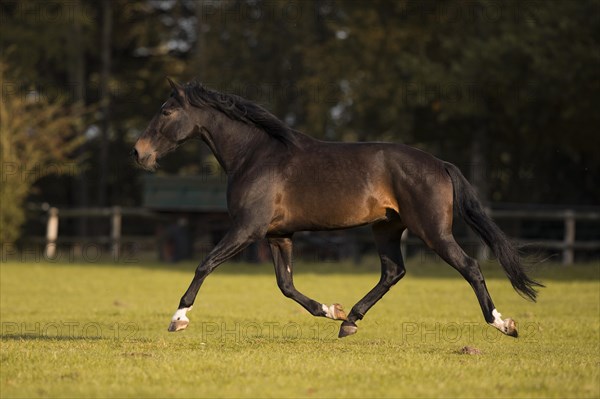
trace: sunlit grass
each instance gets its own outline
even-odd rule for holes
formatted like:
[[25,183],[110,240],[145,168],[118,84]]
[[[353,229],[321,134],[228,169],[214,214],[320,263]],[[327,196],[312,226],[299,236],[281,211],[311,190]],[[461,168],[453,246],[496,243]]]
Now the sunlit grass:
[[[408,261],[409,274],[377,304],[359,324],[358,334],[341,340],[337,338],[338,322],[314,318],[298,305],[280,294],[270,265],[226,264],[208,278],[190,315],[191,323],[186,331],[174,334],[166,332],[170,317],[193,274],[194,264],[164,265],[5,263],[0,268],[0,312],[2,325],[0,393],[2,397],[166,397],[600,397],[600,293],[598,263],[565,268],[558,265],[543,266],[535,275],[547,284],[537,305],[523,300],[514,292],[496,264],[485,265],[484,270],[494,302],[505,317],[514,317],[519,323],[520,339],[506,337],[484,323],[476,298],[467,283],[446,264]],[[296,285],[303,293],[325,303],[340,302],[349,310],[378,280],[377,266],[329,263],[319,267],[312,264],[297,264]],[[480,349],[481,355],[459,354],[464,345]]]

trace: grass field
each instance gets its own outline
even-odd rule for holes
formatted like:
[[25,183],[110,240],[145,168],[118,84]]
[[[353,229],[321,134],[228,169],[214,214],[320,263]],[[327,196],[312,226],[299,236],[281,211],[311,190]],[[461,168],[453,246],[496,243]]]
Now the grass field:
[[[191,322],[186,332],[167,333],[168,322],[192,276],[195,263],[183,265],[3,263],[0,270],[0,310],[2,327],[0,396],[4,397],[395,397],[600,397],[600,272],[598,263],[568,267],[550,264],[541,266],[534,275],[547,283],[536,305],[519,298],[494,263],[483,267],[493,299],[504,317],[514,317],[519,324],[520,338],[512,339],[485,325],[472,289],[448,265],[408,260],[408,276],[389,292],[359,324],[358,334],[341,340],[337,338],[338,322],[314,318],[278,291],[270,265],[227,263],[208,278],[190,315]],[[341,302],[347,310],[371,288],[378,278],[377,266],[330,263],[321,266],[301,263],[296,265],[296,285],[304,293],[326,303]],[[460,354],[461,348],[468,345],[481,350],[479,355]]]

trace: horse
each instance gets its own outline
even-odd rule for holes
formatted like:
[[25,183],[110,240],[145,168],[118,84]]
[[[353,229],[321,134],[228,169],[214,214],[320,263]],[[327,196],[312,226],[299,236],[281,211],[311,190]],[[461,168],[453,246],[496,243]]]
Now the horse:
[[[188,328],[189,320],[187,316],[206,277],[221,264],[236,255],[251,243],[266,238],[272,254],[277,284],[283,295],[294,300],[314,316],[342,321],[339,332],[340,338],[355,334],[358,328],[356,323],[406,274],[400,243],[403,232],[408,229],[461,274],[474,290],[486,322],[508,336],[518,337],[516,322],[510,318],[504,319],[493,304],[478,262],[466,254],[456,241],[452,232],[454,210],[494,253],[515,291],[535,303],[537,290],[542,284],[528,277],[517,248],[487,214],[474,189],[456,166],[423,151],[402,144],[379,142],[350,143],[321,141],[293,129],[259,105],[241,97],[212,90],[197,82],[179,84],[167,78],[171,88],[170,95],[136,141],[131,154],[139,166],[149,171],[157,169],[157,160],[191,139],[201,139],[206,143],[227,175],[227,204],[232,227],[197,267],[193,278],[169,324],[168,331],[174,332]],[[340,304],[325,305],[297,291],[293,283],[292,239],[295,232],[345,229],[370,224],[381,263],[381,276],[376,285],[346,313]]]

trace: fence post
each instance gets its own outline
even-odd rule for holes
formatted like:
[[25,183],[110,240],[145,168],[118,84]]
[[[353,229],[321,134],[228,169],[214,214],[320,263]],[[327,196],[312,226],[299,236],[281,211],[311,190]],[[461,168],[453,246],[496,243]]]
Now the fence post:
[[115,206],[112,208],[111,227],[111,251],[113,258],[116,262],[119,258],[120,254],[121,224],[122,216],[121,209],[119,206]]
[[59,212],[57,208],[51,207],[48,211],[48,218],[47,225],[46,238],[45,257],[50,260],[56,256],[56,252],[59,222]]
[[576,225],[575,214],[573,210],[565,210],[564,229],[564,236],[563,259],[563,265],[571,265],[574,261],[574,247],[576,232]]

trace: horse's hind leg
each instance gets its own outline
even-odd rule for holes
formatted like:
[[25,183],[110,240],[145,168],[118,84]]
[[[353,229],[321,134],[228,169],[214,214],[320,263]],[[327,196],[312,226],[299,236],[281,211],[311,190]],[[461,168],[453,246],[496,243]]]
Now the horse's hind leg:
[[329,306],[320,303],[300,293],[295,287],[293,281],[292,258],[292,242],[291,237],[273,237],[268,240],[271,248],[277,281],[278,286],[285,296],[292,299],[301,305],[310,313],[315,316],[321,316],[330,318],[336,320],[346,320],[346,315],[340,304],[334,304]]
[[452,235],[429,242],[430,247],[443,259],[457,270],[469,283],[475,292],[482,310],[484,316],[487,322],[509,336],[518,337],[515,321],[509,318],[503,320],[500,313],[496,309],[493,303],[485,283],[484,277],[476,260],[468,256],[458,244]]
[[400,280],[405,274],[405,269],[400,248],[400,244],[401,236],[405,228],[398,219],[390,222],[381,222],[373,225],[373,231],[377,247],[381,262],[381,276],[379,281],[373,289],[354,306],[348,316],[348,320],[343,322],[339,334],[340,338],[356,333],[357,329],[355,322],[363,318],[367,311],[388,292],[390,288]]

